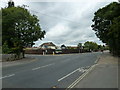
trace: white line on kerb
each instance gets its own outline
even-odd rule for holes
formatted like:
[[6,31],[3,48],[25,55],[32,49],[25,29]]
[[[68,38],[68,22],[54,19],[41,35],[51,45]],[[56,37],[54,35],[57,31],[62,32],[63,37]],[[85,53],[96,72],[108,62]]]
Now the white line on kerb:
[[15,75],[16,74],[10,74],[12,75],[3,76],[5,77],[0,77],[0,79],[11,77]]
[[51,63],[53,64],[50,64],[43,66],[31,69],[34,70],[35,70],[47,67],[55,64],[56,63]]
[[58,82],[64,79],[77,71],[81,69],[79,68],[70,73],[59,79],[58,78]]

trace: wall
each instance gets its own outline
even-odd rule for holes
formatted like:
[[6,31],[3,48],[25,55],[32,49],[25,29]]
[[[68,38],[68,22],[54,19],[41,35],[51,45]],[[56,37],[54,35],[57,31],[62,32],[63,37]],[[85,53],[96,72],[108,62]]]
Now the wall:
[[13,54],[2,54],[2,61],[12,61],[16,60],[21,59],[23,58],[22,53],[21,53],[19,57],[17,55]]
[[[25,50],[25,54],[43,54],[44,51],[44,54],[53,54],[54,51],[55,53],[55,49],[49,49],[45,50],[40,49],[36,50]],[[83,50],[75,49],[62,49],[62,54],[76,53],[80,53],[85,52]]]
[[53,49],[49,49],[45,50],[41,49],[36,49],[38,50],[25,50],[25,54],[44,54],[42,53],[47,54],[53,54],[54,51],[55,53],[55,50]]
[[45,50],[40,49],[34,50],[30,49],[32,50],[25,50],[25,54],[43,54],[43,51]]

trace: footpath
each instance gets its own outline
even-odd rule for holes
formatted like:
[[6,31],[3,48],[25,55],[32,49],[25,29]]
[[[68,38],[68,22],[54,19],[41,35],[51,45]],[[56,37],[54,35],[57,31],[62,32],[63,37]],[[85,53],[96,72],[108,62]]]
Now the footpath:
[[104,52],[100,58],[97,64],[79,83],[76,83],[78,84],[73,87],[76,88],[116,88],[120,87],[118,85],[118,76],[119,78],[118,73],[118,61],[120,58],[112,56],[112,55],[107,52]]
[[28,56],[24,58],[19,60],[11,61],[2,62],[1,60],[0,65],[0,69],[2,67],[6,67],[18,65],[29,63],[34,62],[32,61],[36,61],[36,59],[31,57],[28,57]]

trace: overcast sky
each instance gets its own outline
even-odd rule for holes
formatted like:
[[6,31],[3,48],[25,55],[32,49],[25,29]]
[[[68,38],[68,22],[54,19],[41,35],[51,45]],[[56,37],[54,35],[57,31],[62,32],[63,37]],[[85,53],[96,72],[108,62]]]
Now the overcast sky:
[[[20,1],[15,1],[15,5],[22,5],[24,4],[29,6],[30,7],[26,7],[30,10],[30,12],[38,16],[42,30],[45,30],[46,32],[45,38],[41,41],[42,40],[39,40],[35,42],[35,46],[40,46],[42,43],[47,42],[52,42],[59,46],[63,44],[68,45],[76,45],[79,43],[83,43],[87,41],[93,41],[99,44],[103,44],[96,36],[94,31],[93,31],[91,27],[92,23],[92,20],[94,16],[94,12],[103,7],[111,2],[116,1],[118,0],[92,0],[86,0],[71,1],[71,2],[68,0],[66,2],[64,1],[61,2],[61,1],[56,2],[54,1],[44,2],[39,0],[37,0],[30,2],[25,2],[18,0]],[[2,7],[7,6],[6,2],[9,0],[3,0],[1,4]]]

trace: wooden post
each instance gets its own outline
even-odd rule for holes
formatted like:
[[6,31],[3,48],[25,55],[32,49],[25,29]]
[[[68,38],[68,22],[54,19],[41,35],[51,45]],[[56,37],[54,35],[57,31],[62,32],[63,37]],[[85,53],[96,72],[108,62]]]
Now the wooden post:
[[55,55],[54,51],[53,50],[53,55]]
[[45,52],[43,50],[43,55],[45,55]]

